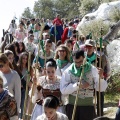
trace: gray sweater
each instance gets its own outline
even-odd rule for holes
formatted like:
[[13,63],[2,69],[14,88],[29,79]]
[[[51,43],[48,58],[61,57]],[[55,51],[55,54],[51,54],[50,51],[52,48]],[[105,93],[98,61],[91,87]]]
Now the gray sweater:
[[11,69],[11,71],[9,73],[5,74],[0,71],[0,75],[3,79],[3,83],[4,81],[3,85],[4,83],[3,87],[8,89],[11,94],[13,94],[13,96],[14,96],[17,103],[18,113],[20,109],[21,95],[21,81],[19,76],[17,72]]

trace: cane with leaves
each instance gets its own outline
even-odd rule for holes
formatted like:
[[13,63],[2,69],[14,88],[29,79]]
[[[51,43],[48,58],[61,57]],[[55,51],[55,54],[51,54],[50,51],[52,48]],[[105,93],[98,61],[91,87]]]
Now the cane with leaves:
[[82,71],[80,77],[79,81],[78,81],[80,84],[78,89],[77,92],[75,101],[72,115],[72,119],[70,120],[74,120],[77,106],[78,100],[78,96],[80,91],[82,79],[84,74],[84,68],[87,58],[87,54],[85,58],[84,58]]
[[[34,72],[35,76],[35,80],[37,75],[36,76],[37,72],[38,64],[38,59],[40,52],[39,54],[40,48],[40,47],[42,39],[42,35],[44,27],[44,23],[43,23],[41,28],[40,37],[38,44],[38,55],[36,60],[36,64]],[[30,102],[32,103],[32,97],[34,96],[35,82],[33,82],[33,85],[31,91]],[[30,103],[29,108],[28,114],[30,115],[30,111],[32,111],[32,107],[33,109],[32,104],[31,104]]]
[[[26,103],[27,105],[28,95],[28,86],[30,79],[30,72],[31,58],[31,52],[29,52],[28,63],[28,73],[27,78],[26,87],[25,98],[24,105],[23,116],[23,120],[26,120],[26,114],[27,107]],[[27,118],[28,120],[28,115]]]

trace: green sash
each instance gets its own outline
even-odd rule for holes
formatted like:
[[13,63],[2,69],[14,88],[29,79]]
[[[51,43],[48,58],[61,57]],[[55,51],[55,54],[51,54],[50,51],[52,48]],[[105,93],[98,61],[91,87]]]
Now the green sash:
[[62,66],[68,63],[68,61],[67,60],[63,60],[57,59],[56,62],[58,67],[60,68],[64,67]]

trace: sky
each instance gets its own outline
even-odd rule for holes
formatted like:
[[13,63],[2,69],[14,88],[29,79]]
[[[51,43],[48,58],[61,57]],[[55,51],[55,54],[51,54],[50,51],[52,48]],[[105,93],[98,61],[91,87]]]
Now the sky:
[[2,29],[6,29],[4,30],[8,29],[10,23],[14,16],[16,16],[18,19],[15,21],[18,23],[20,17],[26,7],[31,7],[29,8],[33,9],[34,3],[34,2],[38,0],[0,0],[0,38],[2,35]]

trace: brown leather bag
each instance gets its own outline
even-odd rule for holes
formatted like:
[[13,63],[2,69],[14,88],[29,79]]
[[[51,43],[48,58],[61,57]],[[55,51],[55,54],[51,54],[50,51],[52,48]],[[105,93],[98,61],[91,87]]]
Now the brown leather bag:
[[60,106],[62,104],[61,95],[60,89],[53,90],[47,89],[42,89],[43,96],[45,99],[48,95],[52,95],[55,96],[59,99],[60,103]]

